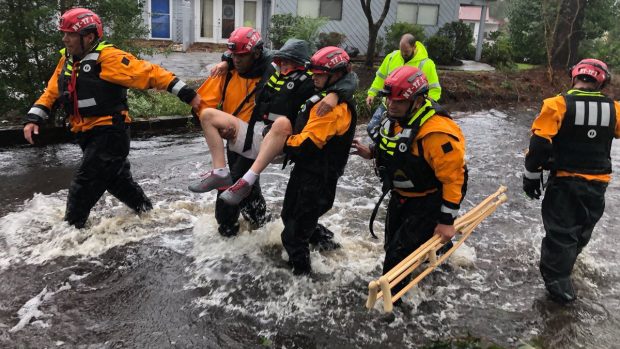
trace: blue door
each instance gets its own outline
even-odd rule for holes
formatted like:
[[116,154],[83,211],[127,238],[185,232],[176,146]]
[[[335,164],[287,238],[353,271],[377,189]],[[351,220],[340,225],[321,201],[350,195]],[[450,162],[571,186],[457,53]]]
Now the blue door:
[[151,0],[151,37],[155,38],[170,39],[170,0]]

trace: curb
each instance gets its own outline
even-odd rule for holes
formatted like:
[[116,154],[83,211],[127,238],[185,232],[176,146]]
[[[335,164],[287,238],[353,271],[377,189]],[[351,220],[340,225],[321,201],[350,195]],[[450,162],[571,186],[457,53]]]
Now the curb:
[[[190,131],[201,127],[194,125],[193,118],[190,114],[189,116],[166,116],[149,119],[133,119],[130,128],[132,137],[141,136],[149,136],[186,131]],[[66,128],[60,127],[44,127],[40,128],[40,132],[36,139],[36,146],[42,146],[52,144],[64,143],[71,142],[74,137],[72,133]],[[23,135],[23,126],[0,127],[0,147],[8,147],[28,144]]]

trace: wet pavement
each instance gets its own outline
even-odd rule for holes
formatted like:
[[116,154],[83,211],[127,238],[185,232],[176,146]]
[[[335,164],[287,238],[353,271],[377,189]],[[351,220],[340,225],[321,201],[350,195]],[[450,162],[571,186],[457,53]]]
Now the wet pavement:
[[150,56],[146,55],[142,58],[148,60],[152,63],[157,64],[174,73],[182,80],[194,80],[206,78],[209,74],[209,65],[220,62],[221,60],[222,52],[172,52],[165,54],[160,53]]
[[[594,231],[591,242],[579,258],[574,273],[579,300],[564,308],[548,300],[537,269],[542,231],[539,201],[527,201],[521,191],[521,172],[529,125],[536,111],[526,113],[490,111],[456,115],[468,141],[469,187],[462,213],[504,184],[509,187],[509,201],[483,222],[460,250],[405,297],[406,307],[397,308],[393,317],[384,317],[380,300],[372,311],[364,309],[368,282],[380,275],[383,257],[382,236],[385,209],[380,210],[375,229],[381,239],[370,239],[366,224],[379,193],[379,183],[369,162],[353,156],[340,182],[334,207],[320,221],[335,232],[342,249],[328,252],[312,251],[313,276],[295,278],[288,268],[280,240],[282,223],[277,219],[254,231],[243,220],[240,236],[228,239],[218,235],[213,215],[215,193],[195,194],[186,190],[187,185],[211,167],[204,140],[197,134],[173,135],[133,140],[130,159],[134,176],[154,202],[154,211],[138,217],[107,193],[95,207],[85,230],[75,230],[62,222],[67,187],[80,155],[77,146],[69,144],[39,148],[21,147],[0,149],[0,325],[0,348],[258,348],[348,348],[417,347],[470,334],[510,349],[526,342],[543,348],[617,348],[620,341],[620,272],[617,254],[620,244],[614,234],[619,222],[615,212],[620,202],[619,181],[609,184],[606,212]],[[289,171],[272,164],[260,179],[269,208],[278,216]],[[620,171],[620,149],[613,145],[614,171]]]
[[452,66],[438,66],[439,69],[444,70],[450,70],[471,71],[494,71],[495,69],[494,67],[488,64],[482,62],[478,62],[470,60],[461,60],[462,65]]

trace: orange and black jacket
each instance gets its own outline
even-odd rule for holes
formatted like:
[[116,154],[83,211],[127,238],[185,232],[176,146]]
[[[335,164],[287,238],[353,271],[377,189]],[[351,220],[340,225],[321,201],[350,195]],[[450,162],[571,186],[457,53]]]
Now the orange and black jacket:
[[[230,69],[227,74],[218,76],[211,76],[201,85],[197,91],[202,100],[197,116],[201,118],[205,109],[210,108],[215,108],[235,116],[247,123],[251,118],[255,108],[255,103],[257,96],[262,92],[264,84],[271,72],[273,68],[271,64],[272,56],[272,51],[264,50],[258,59],[254,62],[250,71],[240,75],[236,69]],[[228,62],[229,67],[233,67],[232,59],[223,59]]]
[[215,108],[234,115],[245,122],[249,121],[255,106],[255,97],[261,77],[248,78],[244,78],[239,75],[236,70],[231,70],[227,75],[211,76],[198,88],[197,92],[201,97],[201,103],[197,116],[202,117],[204,110],[208,108]]
[[318,103],[326,94],[325,90],[309,98],[302,107],[297,117],[292,136],[287,139],[284,150],[287,155],[295,164],[296,168],[300,167],[325,178],[338,178],[344,173],[344,169],[348,160],[351,144],[354,136],[357,119],[354,105],[350,102],[343,102],[334,107],[331,112],[322,116],[317,115]]
[[564,94],[550,98],[544,100],[540,113],[533,122],[529,148],[525,158],[526,178],[540,178],[540,173],[543,169],[550,170],[556,177],[578,177],[593,181],[609,182],[611,178],[611,145],[613,138],[620,138],[620,104],[599,92],[585,91],[573,89]]
[[424,105],[406,120],[402,121],[384,117],[381,124],[380,132],[373,149],[378,171],[384,186],[383,191],[392,190],[404,197],[423,197],[440,189],[442,194],[442,204],[439,224],[453,224],[465,194],[467,186],[467,171],[465,159],[465,139],[459,127],[440,106],[427,99]]
[[142,60],[105,42],[101,42],[82,58],[78,60],[66,54],[66,49],[61,50],[62,56],[43,94],[35,103],[26,116],[25,123],[38,123],[48,118],[55,103],[60,103],[68,114],[72,132],[85,132],[97,126],[111,125],[117,121],[128,123],[132,121],[128,115],[127,96],[127,88],[145,89],[154,88],[171,92],[187,103],[191,102],[197,93],[172,73],[155,64]]

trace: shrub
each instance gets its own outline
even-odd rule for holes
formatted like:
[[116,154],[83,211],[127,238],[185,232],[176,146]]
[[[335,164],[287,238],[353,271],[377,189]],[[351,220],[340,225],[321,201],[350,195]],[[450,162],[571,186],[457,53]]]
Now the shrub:
[[468,25],[462,22],[450,22],[452,23],[447,23],[438,30],[437,35],[445,37],[451,40],[454,46],[454,48],[451,57],[455,59],[457,58],[466,59],[473,59],[472,51],[475,54],[475,49],[472,44],[474,40],[473,31]]
[[297,21],[297,16],[293,16],[292,14],[276,14],[271,17],[271,22],[269,30],[269,39],[272,44],[274,49],[278,49],[285,43],[287,39],[293,37],[293,32],[298,20]]
[[618,70],[620,67],[620,41],[614,37],[613,33],[609,33],[605,36],[594,40],[583,41],[579,49],[581,57],[595,57],[605,62],[611,69]]
[[375,56],[380,56],[383,51],[385,47],[385,37],[381,36],[378,36],[376,40],[375,47]]
[[490,36],[496,39],[494,42],[484,43],[482,51],[482,61],[500,69],[513,69],[517,67],[513,59],[512,47],[508,38],[501,33],[495,32]]
[[308,41],[314,47],[318,37],[318,31],[329,19],[324,17],[315,18],[296,16],[289,14],[278,14],[272,16],[272,18],[269,33],[269,38],[272,43],[274,49],[279,49],[289,38],[295,38]]
[[308,41],[312,45],[310,46],[315,46],[318,39],[318,30],[330,20],[325,17],[314,18],[308,17],[298,17],[300,18],[295,30],[293,33],[295,38]]
[[345,41],[346,37],[343,33],[333,32],[325,33],[323,32],[318,34],[318,40],[316,45],[318,49],[328,46],[339,46]]
[[428,38],[425,44],[430,58],[437,64],[442,65],[449,65],[453,63],[453,59],[452,54],[454,50],[454,45],[453,41],[446,37],[437,35]]
[[375,98],[375,102],[372,109],[373,110],[369,109],[366,103],[367,91],[365,90],[359,89],[354,92],[354,100],[356,104],[356,109],[358,121],[369,121],[371,118],[374,110],[378,105],[378,101],[382,98]]
[[189,115],[191,111],[190,107],[175,96],[169,93],[163,91],[147,90],[149,91],[132,90],[128,90],[128,103],[130,116],[146,118],[156,116],[183,115]]
[[[32,2],[17,0],[2,0],[0,4],[0,50],[0,115],[5,115],[12,111],[23,115],[42,92],[48,81],[59,58],[58,50],[62,47],[61,36],[57,29],[58,16],[61,11],[57,2],[36,2],[38,6],[33,6]],[[135,38],[144,37],[147,31],[142,18],[143,1],[99,0],[97,1],[61,1],[60,3],[68,7],[81,6],[90,8],[101,16],[104,26],[104,39],[137,55],[145,50],[135,45]]]
[[152,54],[152,49],[142,46],[137,45],[136,38],[145,38],[149,35],[149,30],[142,17],[144,1],[108,0],[102,0],[98,1],[83,1],[83,6],[91,8],[100,16],[106,29],[104,39],[112,43],[119,48],[133,53],[137,55],[145,53]]
[[399,45],[402,35],[409,33],[413,35],[417,41],[423,42],[426,38],[423,27],[418,25],[404,22],[396,22],[389,26],[386,31],[385,40],[385,52],[386,54],[399,49]]

